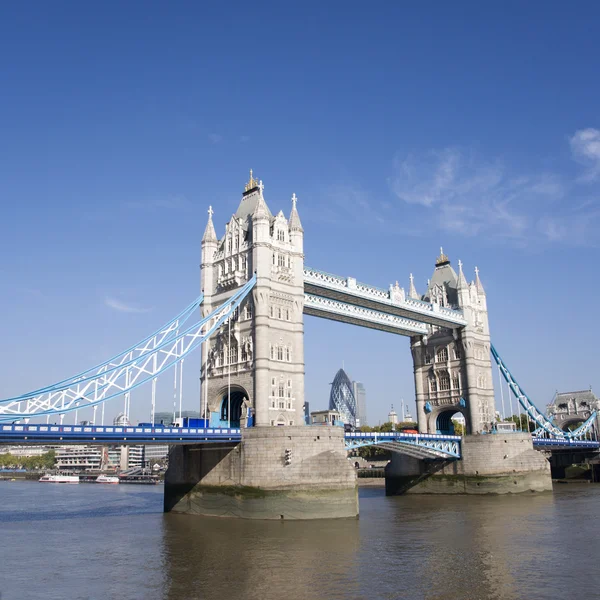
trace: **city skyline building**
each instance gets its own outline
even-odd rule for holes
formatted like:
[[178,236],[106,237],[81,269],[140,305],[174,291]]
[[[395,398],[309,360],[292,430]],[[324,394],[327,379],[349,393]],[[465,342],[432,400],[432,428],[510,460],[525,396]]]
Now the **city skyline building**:
[[343,368],[340,368],[336,374],[332,384],[329,403],[329,410],[335,410],[340,414],[340,418],[344,424],[349,424],[356,427],[357,415],[357,405],[353,390],[353,386],[352,382]]
[[359,381],[352,381],[352,387],[357,407],[356,426],[367,425],[366,394],[365,386]]

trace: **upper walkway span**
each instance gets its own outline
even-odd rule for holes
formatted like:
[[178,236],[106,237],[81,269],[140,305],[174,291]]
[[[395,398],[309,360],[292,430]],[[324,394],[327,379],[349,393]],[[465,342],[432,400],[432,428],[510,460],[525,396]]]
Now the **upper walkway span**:
[[[461,311],[441,306],[437,304],[406,296],[404,290],[396,285],[387,290],[361,283],[350,277],[346,278],[317,270],[309,267],[304,267],[304,288],[307,300],[304,312],[308,314],[406,335],[427,335],[426,324],[455,329],[468,324]],[[391,324],[381,321],[381,315],[398,318],[398,324]],[[364,310],[363,314],[356,312],[356,306]],[[373,318],[378,312],[379,322]]]

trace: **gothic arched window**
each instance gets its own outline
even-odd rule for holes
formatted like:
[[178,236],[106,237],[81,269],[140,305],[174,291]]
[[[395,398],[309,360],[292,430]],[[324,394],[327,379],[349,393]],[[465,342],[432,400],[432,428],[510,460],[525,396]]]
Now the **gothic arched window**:
[[282,361],[283,361],[283,348],[282,346],[278,346],[277,349],[277,360]]
[[436,355],[436,361],[439,362],[444,362],[448,360],[448,352],[447,347],[441,347],[437,350]]
[[460,384],[459,375],[455,373],[452,378],[452,382],[453,388],[457,390],[460,388]]
[[439,387],[440,391],[446,391],[450,389],[450,380],[449,376],[447,372],[442,372],[439,377]]

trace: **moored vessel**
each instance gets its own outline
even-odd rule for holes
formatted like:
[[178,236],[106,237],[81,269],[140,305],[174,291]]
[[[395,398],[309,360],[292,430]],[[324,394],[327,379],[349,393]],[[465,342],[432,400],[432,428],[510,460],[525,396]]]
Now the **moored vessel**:
[[45,474],[38,480],[41,482],[59,483],[78,484],[79,482],[79,476],[65,475],[55,475]]
[[114,484],[118,484],[119,482],[119,478],[115,476],[100,475],[96,478],[95,482],[97,483]]

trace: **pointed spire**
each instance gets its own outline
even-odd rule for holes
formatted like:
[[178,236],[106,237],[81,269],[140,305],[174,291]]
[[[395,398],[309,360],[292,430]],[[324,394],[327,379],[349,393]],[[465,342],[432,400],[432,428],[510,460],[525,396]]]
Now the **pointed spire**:
[[414,299],[419,299],[419,297],[414,284],[414,278],[412,273],[410,273],[410,278],[409,297],[410,297]]
[[218,241],[212,218],[212,216],[214,213],[212,206],[209,206],[208,213],[209,216],[207,225],[206,226],[202,240],[202,242],[216,242]]
[[293,193],[292,198],[292,208],[289,219],[289,227],[290,231],[298,231],[302,232],[303,230],[300,219],[297,209],[297,198],[295,193]]
[[468,283],[465,276],[464,277],[463,268],[463,264],[461,260],[458,261],[459,273],[457,285],[457,289],[461,289],[465,288],[465,290],[468,286]]
[[475,272],[476,276],[475,280],[475,284],[477,288],[478,292],[485,293],[483,286],[479,277],[479,271],[478,267],[475,267]]
[[262,193],[261,193],[258,198],[255,209],[254,210],[252,216],[253,219],[265,218],[268,219],[270,214]]

